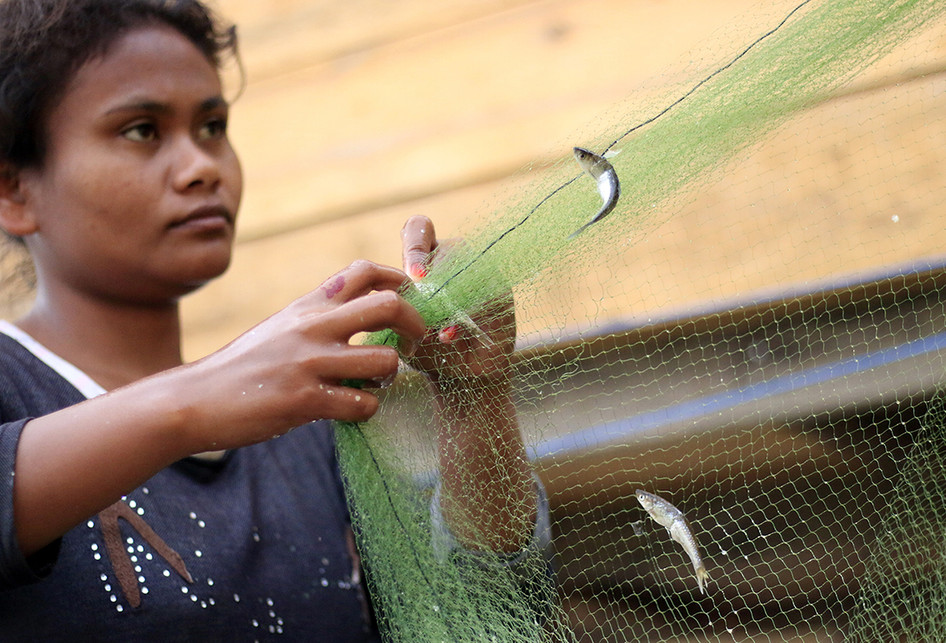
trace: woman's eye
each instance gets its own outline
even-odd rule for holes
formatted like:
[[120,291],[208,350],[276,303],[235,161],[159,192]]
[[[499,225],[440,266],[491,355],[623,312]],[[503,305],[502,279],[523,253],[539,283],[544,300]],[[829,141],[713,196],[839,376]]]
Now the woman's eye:
[[223,118],[214,118],[204,123],[200,128],[199,133],[199,137],[204,140],[211,139],[220,138],[226,135],[227,127],[227,121]]
[[122,135],[127,139],[136,142],[149,142],[157,139],[157,130],[155,126],[149,123],[140,123],[123,130]]

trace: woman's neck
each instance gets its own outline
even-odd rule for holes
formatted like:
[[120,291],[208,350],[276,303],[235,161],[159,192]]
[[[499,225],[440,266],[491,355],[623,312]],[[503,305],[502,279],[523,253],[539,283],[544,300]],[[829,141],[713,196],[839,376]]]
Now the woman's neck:
[[182,363],[181,352],[179,306],[175,300],[161,305],[145,305],[104,301],[80,296],[73,293],[58,293],[54,297],[40,289],[35,304],[28,314],[16,322],[19,327],[56,354],[78,367],[108,391]]

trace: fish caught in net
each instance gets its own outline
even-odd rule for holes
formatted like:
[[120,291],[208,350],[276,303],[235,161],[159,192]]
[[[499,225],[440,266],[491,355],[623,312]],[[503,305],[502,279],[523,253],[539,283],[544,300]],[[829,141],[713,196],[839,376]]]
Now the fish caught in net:
[[[926,0],[810,0],[792,5],[664,102],[626,109],[635,116],[574,144],[605,164],[586,174],[566,148],[558,164],[513,202],[470,226],[461,244],[406,295],[433,327],[485,318],[491,301],[513,291],[520,338],[512,368],[517,416],[534,470],[550,497],[554,561],[541,556],[518,565],[484,547],[445,551],[437,543],[438,454],[429,421],[437,411],[424,378],[406,370],[386,392],[379,414],[368,423],[339,425],[338,447],[358,540],[382,631],[391,641],[946,640],[945,449],[941,388],[946,376],[946,266],[939,253],[867,256],[864,265],[832,264],[832,279],[815,281],[805,265],[831,243],[808,244],[813,235],[831,235],[838,249],[896,247],[901,237],[852,224],[841,228],[824,223],[854,207],[877,208],[893,227],[903,211],[933,219],[946,191],[943,174],[896,156],[897,133],[877,140],[890,114],[923,110],[928,138],[945,135],[946,86],[942,80],[891,85],[861,131],[836,128],[840,139],[855,137],[876,157],[891,156],[884,175],[859,176],[852,162],[849,181],[811,197],[799,195],[785,225],[765,230],[753,218],[777,201],[762,189],[731,194],[732,217],[702,221],[709,233],[685,237],[707,264],[731,241],[762,270],[779,271],[784,287],[719,296],[710,282],[702,305],[630,321],[617,315],[643,273],[658,281],[708,279],[692,266],[640,265],[634,250],[660,241],[679,214],[715,184],[738,173],[741,159],[770,137],[797,135],[803,151],[805,129],[829,124],[854,81],[917,38],[944,32],[945,4]],[[795,168],[797,159],[780,157],[767,170],[771,186]],[[926,199],[906,206],[906,180],[922,187]],[[751,285],[753,279],[721,268],[720,278]],[[656,516],[640,498],[658,498],[665,510]],[[378,333],[367,341],[393,343],[391,333]],[[613,171],[614,186],[600,183],[605,171]]]

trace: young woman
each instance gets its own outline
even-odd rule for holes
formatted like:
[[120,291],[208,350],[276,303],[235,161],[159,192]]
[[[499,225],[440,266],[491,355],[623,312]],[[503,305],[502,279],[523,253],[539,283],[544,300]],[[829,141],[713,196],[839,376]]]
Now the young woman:
[[[178,300],[227,269],[242,186],[239,162],[226,137],[228,110],[217,71],[222,56],[234,53],[235,32],[221,28],[198,0],[5,0],[0,3],[0,227],[27,247],[37,272],[37,297],[29,314],[0,328],[0,640],[197,640],[250,640],[272,636],[324,641],[373,640],[335,460],[330,419],[364,420],[378,409],[374,394],[341,385],[348,377],[378,382],[395,374],[399,357],[392,348],[349,345],[355,333],[391,327],[405,340],[402,348],[429,377],[446,418],[439,427],[443,479],[438,510],[457,545],[528,554],[541,549],[546,507],[528,469],[509,394],[506,366],[513,342],[512,311],[485,329],[494,339],[486,347],[460,330],[428,334],[418,313],[397,294],[409,278],[397,269],[357,261],[223,349],[195,363],[182,364]],[[402,230],[405,266],[416,277],[439,246],[431,222],[416,217]],[[509,473],[500,481],[485,475],[495,465]],[[463,377],[464,388],[447,384]]]

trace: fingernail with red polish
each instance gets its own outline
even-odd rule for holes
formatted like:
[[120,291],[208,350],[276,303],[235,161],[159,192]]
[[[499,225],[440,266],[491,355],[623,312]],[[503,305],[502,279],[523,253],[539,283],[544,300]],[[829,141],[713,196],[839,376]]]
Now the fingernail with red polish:
[[453,342],[456,338],[458,331],[458,326],[454,325],[453,326],[449,326],[441,330],[438,335],[438,338],[441,343],[448,344]]
[[417,280],[422,279],[426,277],[428,273],[427,268],[422,264],[418,263],[410,264],[409,271],[409,275],[412,279]]

